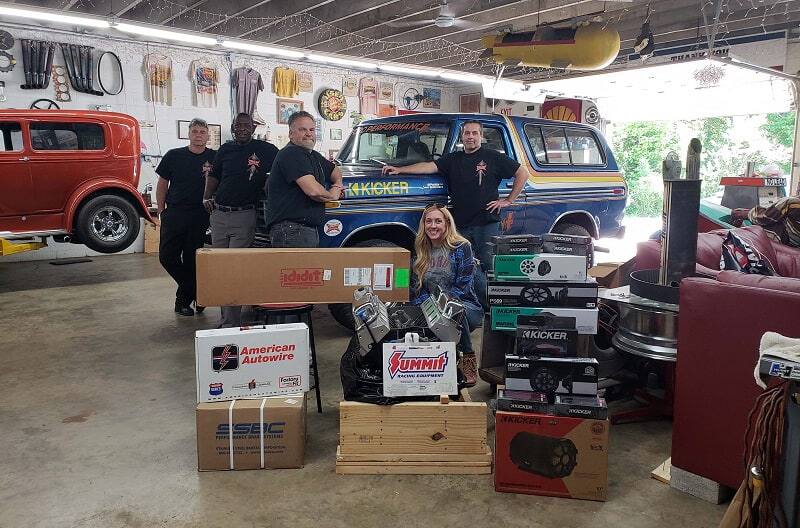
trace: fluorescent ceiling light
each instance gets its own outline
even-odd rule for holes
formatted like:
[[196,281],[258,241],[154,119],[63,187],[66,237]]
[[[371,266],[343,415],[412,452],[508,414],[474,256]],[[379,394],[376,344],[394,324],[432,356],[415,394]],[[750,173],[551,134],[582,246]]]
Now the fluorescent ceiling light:
[[401,66],[393,65],[387,65],[381,64],[378,69],[385,71],[401,74],[415,76],[424,76],[433,77],[438,76],[438,72],[434,70],[430,70],[413,68]]
[[462,73],[450,72],[446,72],[442,71],[439,75],[441,78],[450,80],[466,82],[471,83],[482,83],[486,78],[481,76]]
[[99,19],[64,15],[42,11],[12,8],[6,7],[0,7],[0,15],[14,17],[28,18],[29,19],[55,22],[76,25],[103,28],[111,27],[108,21]]
[[235,49],[250,51],[272,55],[283,56],[289,58],[301,58],[305,56],[305,54],[301,52],[280,48],[259,45],[243,42],[226,40],[222,42],[222,46]]
[[201,44],[213,46],[217,44],[217,39],[188,33],[179,32],[172,30],[158,29],[153,27],[127,24],[123,23],[119,23],[113,26],[117,30],[124,32],[138,35],[194,44]]
[[306,57],[310,60],[317,62],[327,63],[355,67],[365,69],[377,69],[377,64],[360,61],[344,59],[336,57],[322,55],[310,54]]

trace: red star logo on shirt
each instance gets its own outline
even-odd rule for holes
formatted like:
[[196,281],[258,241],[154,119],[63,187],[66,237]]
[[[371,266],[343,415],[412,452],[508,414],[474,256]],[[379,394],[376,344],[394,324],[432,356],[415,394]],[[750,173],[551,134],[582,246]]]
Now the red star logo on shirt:
[[486,163],[482,160],[476,165],[476,174],[478,175],[479,185],[480,186],[482,182],[482,178],[488,168]]
[[260,160],[254,152],[247,160],[248,164],[248,168],[249,176],[248,180],[252,180],[252,178],[255,172],[260,166]]

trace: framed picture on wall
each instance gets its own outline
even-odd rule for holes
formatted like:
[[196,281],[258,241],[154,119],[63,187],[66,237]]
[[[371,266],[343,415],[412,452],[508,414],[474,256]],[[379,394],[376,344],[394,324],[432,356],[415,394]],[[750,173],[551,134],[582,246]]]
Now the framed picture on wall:
[[190,121],[180,120],[177,121],[178,127],[178,139],[189,139],[189,129]]
[[441,106],[441,89],[431,88],[423,88],[423,108],[439,109]]
[[344,96],[349,97],[354,97],[358,95],[358,80],[353,77],[343,77],[342,91]]
[[473,93],[471,94],[464,94],[460,95],[460,102],[459,111],[463,113],[479,113],[480,111],[481,93]]
[[276,120],[278,124],[288,124],[289,118],[293,113],[303,110],[303,101],[297,100],[278,98],[276,102]]
[[299,91],[302,92],[309,93],[313,92],[313,75],[309,72],[298,72],[298,79]]
[[220,149],[221,143],[221,131],[222,129],[220,124],[209,124],[209,139],[206,147],[216,150]]
[[380,82],[379,91],[379,100],[383,101],[394,102],[394,87],[393,83],[389,82]]
[[333,140],[341,140],[342,138],[342,129],[330,129],[330,139]]

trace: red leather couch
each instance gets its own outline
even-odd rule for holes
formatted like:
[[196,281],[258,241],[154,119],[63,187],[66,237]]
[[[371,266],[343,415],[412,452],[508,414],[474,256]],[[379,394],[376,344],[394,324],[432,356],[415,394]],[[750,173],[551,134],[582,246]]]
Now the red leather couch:
[[[753,381],[753,369],[758,356],[760,337],[768,330],[792,337],[800,337],[800,250],[771,241],[760,226],[733,229],[768,259],[780,277],[768,277],[729,271],[718,271],[722,244],[727,230],[698,234],[698,272],[715,278],[688,278],[681,282],[677,364],[676,368],[672,450],[672,465],[733,488],[738,488],[743,476],[742,462],[747,415],[761,390]],[[660,263],[660,245],[656,240],[639,244],[635,269],[657,268]]]

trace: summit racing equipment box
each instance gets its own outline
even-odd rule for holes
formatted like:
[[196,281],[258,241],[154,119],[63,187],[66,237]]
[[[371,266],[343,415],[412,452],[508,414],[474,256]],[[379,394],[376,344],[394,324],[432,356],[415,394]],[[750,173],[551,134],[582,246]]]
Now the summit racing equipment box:
[[197,331],[195,341],[196,355],[197,403],[305,392],[309,390],[309,341],[308,328],[304,322],[250,327],[203,330]]
[[495,416],[495,491],[607,501],[608,475],[608,442],[609,424],[607,420],[601,420],[512,412],[498,411]]

